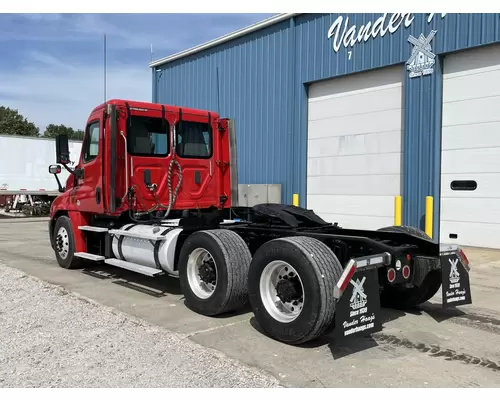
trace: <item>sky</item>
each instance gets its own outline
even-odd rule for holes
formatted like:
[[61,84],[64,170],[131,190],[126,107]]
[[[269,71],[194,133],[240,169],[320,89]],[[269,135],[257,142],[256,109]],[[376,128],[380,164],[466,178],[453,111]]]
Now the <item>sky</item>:
[[205,42],[267,18],[273,14],[0,14],[0,105],[16,109],[43,131],[48,124],[62,124],[83,130],[88,116],[94,107],[104,101],[104,80],[103,37],[106,32],[107,44],[107,98],[122,98],[143,101],[151,101],[151,71],[148,65],[151,59],[151,44],[153,49],[153,59],[158,59]]

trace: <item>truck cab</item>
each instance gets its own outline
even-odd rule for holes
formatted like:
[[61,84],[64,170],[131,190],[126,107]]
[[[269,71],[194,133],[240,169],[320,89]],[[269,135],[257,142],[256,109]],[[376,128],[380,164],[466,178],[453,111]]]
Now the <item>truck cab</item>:
[[[51,212],[55,213],[58,209],[73,210],[88,214],[117,217],[129,211],[139,214],[169,214],[178,210],[201,210],[213,208],[220,209],[231,205],[231,181],[228,120],[220,118],[218,114],[200,110],[158,104],[121,100],[111,100],[94,108],[88,117],[81,153],[61,195],[54,201]],[[70,160],[66,137],[57,137],[57,162],[66,168]]]

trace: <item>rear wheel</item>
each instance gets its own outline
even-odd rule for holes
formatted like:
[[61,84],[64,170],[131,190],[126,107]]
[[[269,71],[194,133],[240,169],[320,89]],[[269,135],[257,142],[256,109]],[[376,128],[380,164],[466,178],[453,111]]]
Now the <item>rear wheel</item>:
[[79,268],[81,265],[81,259],[74,256],[75,250],[75,243],[71,221],[69,217],[65,216],[60,216],[56,221],[54,228],[54,236],[53,234],[54,247],[56,258],[59,265],[64,268],[69,269]]
[[[419,259],[415,264],[414,269],[420,269],[424,271],[429,271],[420,285],[421,286],[414,286],[409,288],[392,286],[385,282],[381,295],[381,303],[382,307],[400,309],[407,309],[414,308],[432,298],[440,289],[442,280],[441,275],[441,270],[433,268],[430,260],[425,260]],[[379,231],[408,233],[418,237],[430,240],[431,238],[423,231],[417,228],[409,226],[393,226],[380,229]]]
[[249,298],[257,322],[268,335],[282,342],[290,344],[299,344],[316,339],[324,334],[333,325],[336,301],[333,295],[335,286],[342,273],[342,267],[332,250],[319,240],[308,237],[290,237],[272,240],[264,244],[255,254],[250,267],[248,282]]
[[194,311],[203,315],[212,316],[236,310],[246,305],[248,301],[248,295],[246,286],[248,271],[251,259],[251,254],[244,240],[235,232],[221,229],[217,230],[198,231],[188,236],[183,245],[179,257],[179,278],[182,291],[190,308]]

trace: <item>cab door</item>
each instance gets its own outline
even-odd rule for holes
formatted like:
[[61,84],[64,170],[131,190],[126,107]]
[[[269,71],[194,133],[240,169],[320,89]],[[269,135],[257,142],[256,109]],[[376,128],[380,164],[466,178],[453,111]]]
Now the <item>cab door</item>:
[[100,214],[104,213],[103,182],[102,176],[103,168],[104,141],[103,118],[103,110],[98,110],[91,115],[87,123],[82,148],[80,161],[77,170],[75,189],[76,207],[79,211],[86,212],[96,213]]

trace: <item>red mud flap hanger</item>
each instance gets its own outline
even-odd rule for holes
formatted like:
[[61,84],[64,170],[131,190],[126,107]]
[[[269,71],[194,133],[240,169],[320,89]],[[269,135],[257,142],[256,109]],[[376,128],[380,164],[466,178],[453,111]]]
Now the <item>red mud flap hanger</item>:
[[442,308],[449,308],[463,305],[472,304],[469,275],[470,267],[469,262],[463,250],[457,245],[442,244],[440,247],[440,260],[442,283]]
[[391,264],[391,256],[388,252],[374,255],[352,259],[348,263],[334,289],[334,296],[337,300],[335,312],[334,336],[338,338],[361,335],[365,336],[381,330],[382,328],[380,313],[380,297],[378,273],[377,269]]

